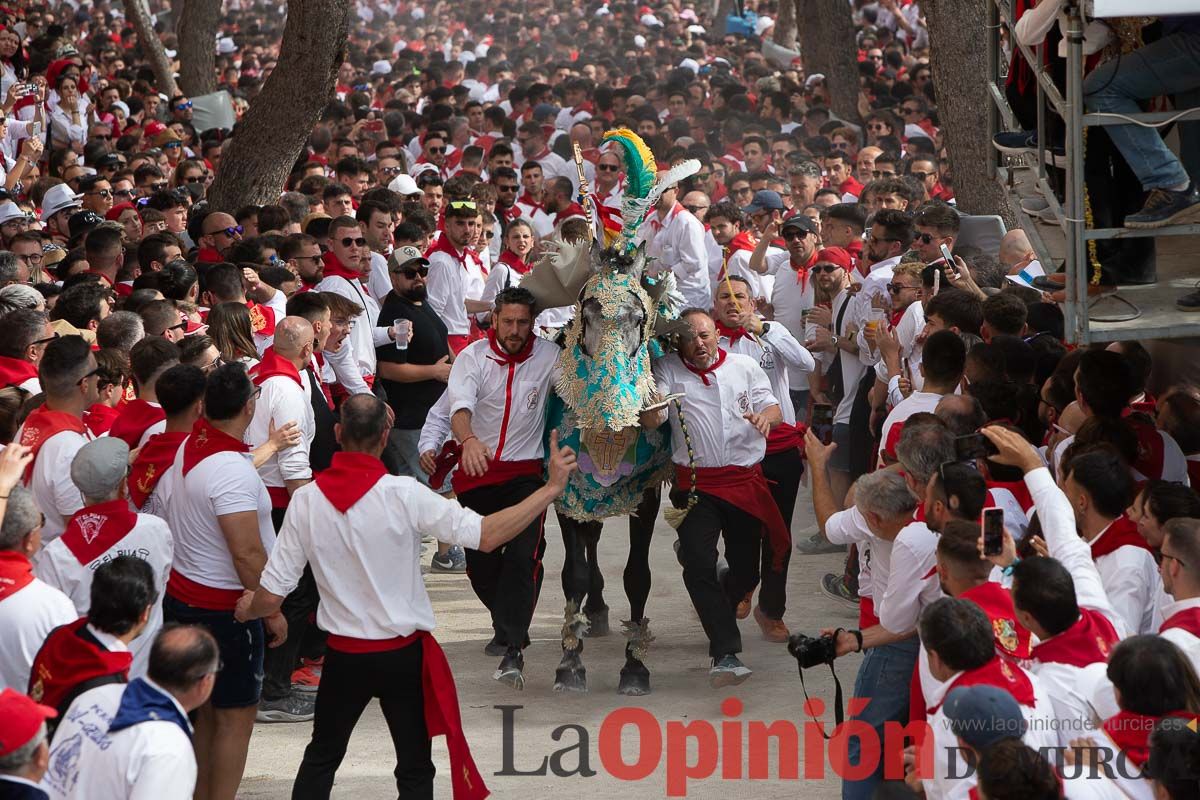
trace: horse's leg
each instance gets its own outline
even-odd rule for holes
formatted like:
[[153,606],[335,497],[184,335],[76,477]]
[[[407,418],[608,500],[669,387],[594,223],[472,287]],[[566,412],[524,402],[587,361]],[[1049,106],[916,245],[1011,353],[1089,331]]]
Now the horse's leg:
[[608,607],[603,598],[604,579],[600,568],[598,556],[598,545],[603,523],[594,523],[586,526],[582,536],[585,545],[588,575],[588,583],[587,596],[583,609],[589,620],[587,636],[591,638],[606,636],[610,633],[608,618]]
[[649,548],[661,500],[661,489],[653,488],[645,491],[639,507],[629,520],[630,532],[629,552],[623,576],[625,592],[630,604],[631,620],[625,623],[626,644],[626,661],[621,671],[618,692],[622,694],[639,696],[651,693],[649,671],[644,662],[648,647],[653,638],[649,631],[645,608],[651,586],[651,572],[649,564]]
[[562,629],[562,659],[557,669],[554,687],[555,691],[586,691],[586,673],[581,657],[583,646],[581,636],[584,625],[580,609],[588,590],[587,529],[600,523],[584,523],[558,513],[565,551],[562,582],[565,599],[564,622]]

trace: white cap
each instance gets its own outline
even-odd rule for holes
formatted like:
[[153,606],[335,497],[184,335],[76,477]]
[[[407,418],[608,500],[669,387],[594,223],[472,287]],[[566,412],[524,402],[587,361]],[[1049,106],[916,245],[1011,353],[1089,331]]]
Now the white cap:
[[10,201],[6,201],[0,204],[0,225],[17,218],[21,218],[25,216],[25,212],[15,203]]
[[222,55],[226,55],[235,53],[237,49],[235,42],[231,37],[220,37],[217,42],[217,52]]
[[636,47],[640,49],[644,49],[646,45],[646,39],[642,34],[638,34],[633,37],[634,43]]
[[755,28],[756,35],[760,36],[768,29],[774,26],[774,20],[766,16],[759,16],[756,21]]
[[371,75],[389,75],[392,71],[392,66],[390,62],[386,60],[378,60],[373,63],[371,71]]
[[596,10],[594,15],[598,17],[611,15],[611,11],[609,10],[607,6],[601,6]]
[[64,183],[53,186],[45,193],[42,203],[42,214],[41,218],[43,222],[47,221],[58,212],[72,208],[77,208],[81,206],[82,195],[74,192],[69,185]]
[[420,20],[424,19],[426,15],[425,11],[422,7],[418,6],[411,9],[411,18],[415,20]]
[[700,67],[699,63],[695,59],[689,58],[685,58],[679,63],[678,67],[682,68],[686,68],[690,70],[695,74],[698,74]]
[[663,23],[656,18],[653,14],[645,14],[641,16],[639,21],[641,25],[648,27],[661,27]]
[[695,35],[702,35],[706,34],[706,29],[702,26],[698,24],[693,24],[688,26],[687,31]]
[[825,80],[825,75],[820,73],[813,73],[808,76],[805,81],[805,88],[811,88],[817,83]]
[[419,162],[413,164],[410,168],[409,173],[414,179],[424,172],[429,171],[438,172],[438,166],[428,162]]
[[393,191],[405,196],[419,195],[423,193],[417,186],[413,177],[403,174],[399,174],[393,179],[388,186],[389,190]]
[[905,125],[903,135],[905,139],[921,138],[932,139],[932,138],[928,131],[916,124],[910,123]]

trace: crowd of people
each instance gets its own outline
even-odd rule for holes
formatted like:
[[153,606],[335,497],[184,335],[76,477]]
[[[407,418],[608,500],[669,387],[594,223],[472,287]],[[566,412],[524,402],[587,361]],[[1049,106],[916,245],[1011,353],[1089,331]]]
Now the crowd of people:
[[[838,553],[846,559],[818,588],[859,615],[859,629],[821,631],[829,659],[860,652],[852,719],[887,742],[892,725],[910,725],[903,781],[855,734],[842,797],[1194,799],[1200,792],[1200,493],[1200,388],[1180,382],[1139,342],[1073,348],[1054,296],[1030,288],[1024,271],[1036,257],[1020,229],[989,240],[959,211],[940,129],[925,20],[913,0],[853,1],[861,120],[835,117],[824,76],[762,56],[779,7],[747,0],[731,20],[714,19],[708,3],[525,2],[521,8],[360,0],[333,94],[274,202],[218,209],[205,196],[238,129],[201,128],[192,97],[163,94],[131,25],[113,5],[18,3],[0,10],[0,445],[0,798],[235,798],[256,723],[313,723],[292,797],[327,797],[362,709],[378,698],[396,747],[399,796],[433,796],[432,736],[447,736],[455,798],[487,796],[468,747],[424,572],[464,573],[490,622],[496,681],[521,689],[531,623],[542,587],[546,512],[582,464],[545,421],[574,304],[545,308],[522,281],[566,244],[612,245],[624,222],[627,156],[606,134],[636,132],[662,171],[688,164],[637,229],[650,282],[669,276],[679,321],[657,355],[641,427],[669,431],[677,561],[708,643],[714,689],[750,680],[738,621],[752,617],[767,641],[812,646],[785,622],[789,560]],[[278,65],[283,18],[275,4],[228,3],[215,44],[218,85],[241,114]],[[1196,200],[1175,171],[1147,212],[1165,219]],[[792,541],[800,485],[808,483],[818,528]],[[625,573],[644,603],[651,575]],[[632,535],[648,553],[651,525]],[[162,26],[168,61],[178,43]]]

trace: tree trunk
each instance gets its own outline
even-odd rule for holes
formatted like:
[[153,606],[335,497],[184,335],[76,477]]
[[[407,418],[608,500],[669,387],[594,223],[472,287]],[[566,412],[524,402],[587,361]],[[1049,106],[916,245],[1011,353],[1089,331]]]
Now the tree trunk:
[[842,120],[857,123],[859,119],[857,104],[859,93],[859,81],[856,48],[851,45],[855,40],[855,31],[849,5],[845,0],[795,0],[799,29],[801,58],[807,75],[819,73],[824,75],[830,98],[832,112]]
[[221,13],[222,0],[185,0],[176,26],[180,64],[180,86],[184,94],[191,96],[200,96],[216,91],[217,82],[215,72],[215,39]]
[[940,126],[951,166],[954,191],[958,208],[968,214],[999,214],[1010,229],[1016,225],[1015,215],[999,182],[989,174],[989,167],[997,157],[991,142],[985,115],[992,102],[988,88],[987,53],[988,27],[980,22],[988,18],[988,0],[922,0],[931,40],[937,43],[930,56]]
[[160,92],[170,97],[178,93],[170,61],[167,57],[161,42],[156,32],[148,9],[144,0],[123,0],[126,17],[131,23],[136,31],[140,50],[148,59],[155,76],[156,86]]
[[231,212],[242,205],[271,203],[277,200],[289,172],[332,93],[338,67],[342,62],[349,33],[351,0],[290,0],[278,63],[238,125],[207,196],[214,208]]
[[777,18],[772,37],[774,42],[782,47],[795,50],[797,41],[797,8],[795,0],[781,0]]

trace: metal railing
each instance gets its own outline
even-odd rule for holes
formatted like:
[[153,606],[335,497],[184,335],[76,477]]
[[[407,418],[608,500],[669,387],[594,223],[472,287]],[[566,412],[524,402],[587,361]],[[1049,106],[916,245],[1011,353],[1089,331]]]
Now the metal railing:
[[[1171,225],[1153,229],[1113,228],[1090,228],[1085,220],[1084,181],[1084,127],[1138,123],[1159,127],[1174,122],[1200,119],[1200,107],[1178,111],[1128,114],[1085,113],[1083,104],[1084,26],[1079,2],[1071,0],[1064,9],[1067,21],[1063,31],[1067,54],[1064,96],[1044,67],[1044,43],[1031,47],[1018,42],[1012,32],[1015,22],[1011,0],[993,0],[989,6],[987,64],[991,102],[988,112],[989,131],[993,135],[1000,131],[1000,121],[1011,131],[1019,128],[1001,85],[1001,23],[1008,28],[1010,45],[1019,50],[1035,76],[1037,91],[1037,188],[1055,214],[1065,239],[1066,301],[1064,305],[1066,338],[1080,345],[1100,340],[1143,338],[1165,338],[1200,335],[1200,326],[1175,323],[1140,325],[1134,330],[1110,332],[1098,339],[1090,326],[1088,290],[1091,272],[1088,255],[1088,241],[1138,237],[1168,237],[1200,234],[1200,224]],[[1065,202],[1060,204],[1048,180],[1046,164],[1051,152],[1046,123],[1047,107],[1063,119],[1065,126]],[[1035,225],[1015,202],[1013,207],[1043,264],[1050,264],[1049,252]],[[993,177],[1013,186],[1011,170],[991,160],[989,172]]]

